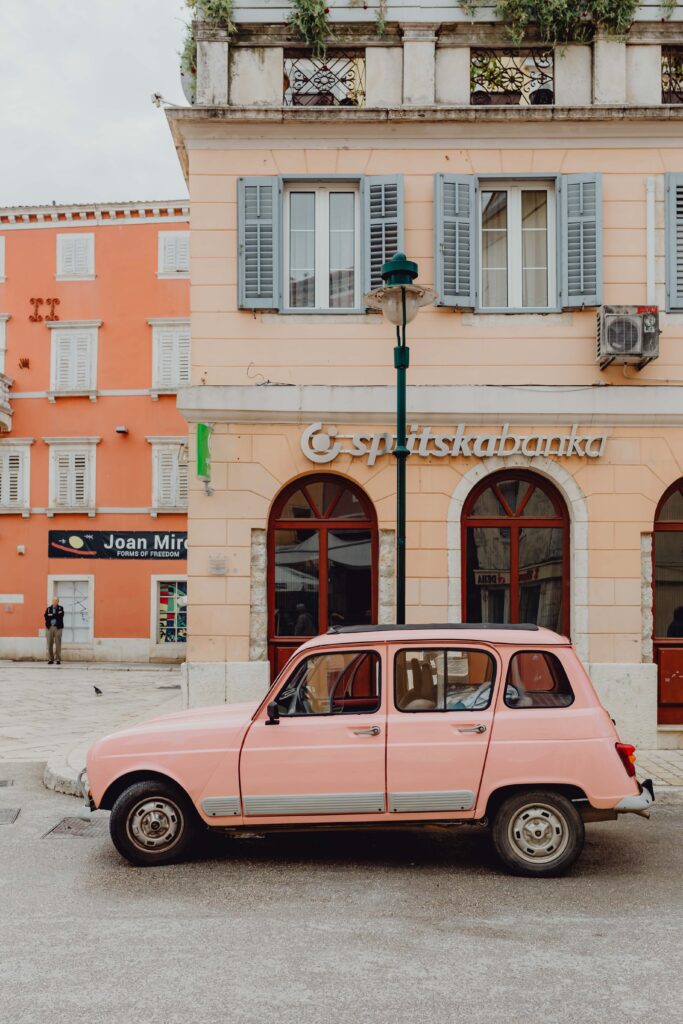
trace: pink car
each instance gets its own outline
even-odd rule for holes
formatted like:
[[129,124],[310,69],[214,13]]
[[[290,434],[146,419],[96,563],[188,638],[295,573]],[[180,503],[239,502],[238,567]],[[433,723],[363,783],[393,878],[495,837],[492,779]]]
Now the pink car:
[[627,811],[647,816],[654,797],[651,782],[636,782],[634,748],[622,742],[567,638],[534,626],[439,625],[337,629],[298,648],[263,701],[181,711],[98,740],[89,751],[84,789],[91,808],[111,809],[110,829],[114,845],[132,864],[166,864],[184,855],[201,826],[225,832],[364,826],[491,825],[494,846],[506,867],[516,874],[539,876],[562,874],[576,861],[584,843],[584,822],[612,819]]

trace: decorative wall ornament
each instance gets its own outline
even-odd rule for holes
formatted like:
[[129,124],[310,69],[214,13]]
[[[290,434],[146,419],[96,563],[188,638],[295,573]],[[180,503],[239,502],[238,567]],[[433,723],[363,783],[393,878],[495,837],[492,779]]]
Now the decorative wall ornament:
[[29,303],[33,308],[33,312],[28,318],[30,322],[39,323],[43,321],[43,317],[38,311],[40,306],[44,304],[44,300],[41,298],[29,298]]
[[45,303],[50,309],[50,313],[45,316],[45,322],[52,322],[59,321],[60,317],[55,314],[55,307],[60,305],[60,299],[56,297],[46,298]]

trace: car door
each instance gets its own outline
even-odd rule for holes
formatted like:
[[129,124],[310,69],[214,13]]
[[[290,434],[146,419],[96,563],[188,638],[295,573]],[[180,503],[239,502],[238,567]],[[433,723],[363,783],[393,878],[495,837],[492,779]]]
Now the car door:
[[273,698],[280,714],[276,724],[270,724],[266,705],[259,711],[247,734],[239,761],[244,816],[252,820],[330,819],[384,815],[386,811],[386,700],[383,687],[384,649],[380,644],[375,650],[367,647],[309,651],[296,660]]
[[389,814],[393,816],[471,817],[474,812],[491,734],[494,690],[500,669],[495,650],[476,645],[461,647],[434,644],[417,647],[395,646],[389,658],[393,669],[393,696],[388,713],[387,777]]

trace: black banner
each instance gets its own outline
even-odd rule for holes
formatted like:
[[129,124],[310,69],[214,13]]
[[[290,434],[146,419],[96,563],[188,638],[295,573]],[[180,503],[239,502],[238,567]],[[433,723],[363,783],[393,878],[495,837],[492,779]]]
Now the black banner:
[[128,559],[187,560],[187,533],[179,531],[153,531],[121,532],[64,530],[66,531],[49,531],[48,548],[48,558],[79,559],[83,562],[93,559]]

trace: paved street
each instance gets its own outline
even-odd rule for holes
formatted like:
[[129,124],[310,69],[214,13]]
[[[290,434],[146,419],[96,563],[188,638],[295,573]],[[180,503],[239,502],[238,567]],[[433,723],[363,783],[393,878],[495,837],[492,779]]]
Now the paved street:
[[14,825],[0,825],[0,979],[3,1019],[10,1024],[216,1024],[274,1021],[278,1024],[440,1022],[603,1024],[612,1021],[664,1023],[679,1021],[683,989],[678,961],[683,940],[683,902],[678,881],[683,870],[683,804],[673,792],[661,797],[650,822],[635,817],[590,827],[584,856],[570,878],[542,881],[515,879],[500,873],[484,833],[334,833],[244,840],[208,839],[193,863],[154,870],[133,869],[119,858],[106,836],[44,835],[79,806],[74,799],[44,790],[41,764],[2,762],[0,776],[15,783],[0,789],[0,809],[22,808]]

